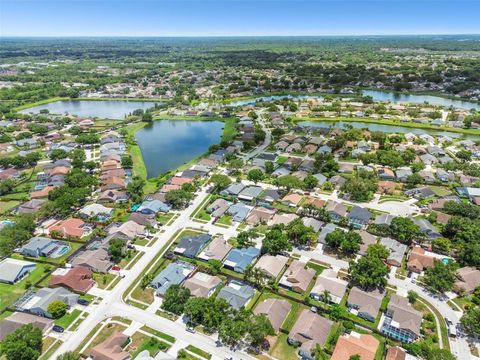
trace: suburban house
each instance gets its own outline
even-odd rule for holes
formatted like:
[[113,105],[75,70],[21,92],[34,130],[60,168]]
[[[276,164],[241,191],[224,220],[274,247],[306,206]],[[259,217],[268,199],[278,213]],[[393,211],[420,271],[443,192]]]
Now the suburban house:
[[69,307],[76,305],[79,295],[73,293],[66,289],[61,287],[56,288],[42,288],[37,291],[30,291],[26,293],[16,305],[19,310],[31,313],[32,314],[50,318],[53,316],[48,311],[49,304],[54,301],[62,301]]
[[293,305],[288,301],[284,299],[277,299],[269,298],[264,300],[256,306],[253,311],[255,315],[263,314],[269,319],[276,333],[278,333],[282,325],[289,313]]
[[304,197],[300,195],[295,193],[291,193],[282,198],[281,203],[287,206],[292,207],[297,207],[302,200],[303,198]]
[[408,270],[417,273],[422,273],[425,268],[432,267],[434,264],[435,257],[426,252],[424,249],[416,245],[411,251],[407,264]]
[[377,237],[364,230],[353,230],[360,235],[361,239],[359,254],[364,255],[365,255],[369,245],[375,244],[377,241]]
[[116,332],[111,335],[104,341],[92,348],[90,352],[90,357],[94,360],[127,360],[131,358],[129,352],[125,351],[124,348],[127,344],[129,340],[129,337],[119,332]]
[[224,262],[225,267],[240,273],[244,272],[248,265],[252,264],[256,258],[260,255],[260,249],[253,247],[249,247],[247,248],[235,249],[231,250]]
[[33,214],[38,212],[44,204],[45,204],[46,200],[40,199],[33,199],[31,200],[26,202],[20,205],[17,209],[17,213],[20,214]]
[[222,288],[219,292],[216,298],[225,299],[234,309],[238,310],[246,305],[253,297],[255,293],[255,289],[251,286],[241,282],[237,280],[231,280],[228,285]]
[[217,218],[221,217],[228,209],[230,205],[226,200],[222,198],[218,198],[210,205],[206,208],[206,211],[211,214],[212,217]]
[[222,282],[218,277],[207,274],[201,272],[197,272],[191,277],[186,280],[183,286],[189,289],[192,296],[199,297],[210,297],[215,291]]
[[227,241],[220,237],[217,237],[209,243],[205,249],[198,256],[199,259],[207,261],[211,260],[215,260],[222,261],[232,248],[232,247]]
[[349,223],[350,224],[355,228],[361,228],[368,224],[369,220],[370,222],[371,215],[370,211],[368,209],[357,206],[354,206],[351,210],[347,216]]
[[275,209],[270,209],[262,206],[258,206],[253,209],[250,213],[246,219],[246,223],[254,226],[260,224],[267,224],[273,217],[276,214],[277,210]]
[[31,262],[10,258],[6,258],[0,261],[0,282],[4,283],[13,284],[21,280],[36,268],[36,264]]
[[184,262],[177,261],[172,263],[168,264],[166,268],[161,271],[154,279],[151,283],[151,285],[156,291],[156,296],[161,296],[165,295],[166,291],[173,285],[178,285],[185,281],[185,280],[194,270],[194,265]]
[[329,213],[332,220],[334,221],[338,221],[342,218],[346,216],[347,212],[347,208],[342,204],[334,201],[328,201],[325,210]]
[[174,250],[175,253],[189,258],[193,258],[197,256],[203,248],[211,239],[211,235],[207,234],[199,234],[195,235],[185,236],[181,238],[178,244]]
[[330,360],[346,360],[351,359],[354,355],[358,355],[361,360],[374,360],[377,351],[380,344],[380,341],[370,334],[360,334],[352,331],[350,334],[343,335],[338,338],[335,349]]
[[422,313],[416,310],[411,306],[406,297],[403,297],[396,294],[393,294],[390,299],[385,315],[381,329],[381,332],[387,336],[404,343],[411,343],[421,336]]
[[254,200],[259,197],[263,190],[260,186],[249,186],[245,188],[238,194],[238,199],[240,200],[249,201],[249,202]]
[[387,258],[387,263],[390,265],[400,267],[402,266],[402,261],[408,248],[408,246],[388,237],[387,238],[383,237],[380,241],[380,244],[384,245],[390,252],[389,256]]
[[251,207],[241,202],[237,202],[239,203],[232,204],[227,211],[227,213],[233,217],[233,221],[238,222],[242,222],[247,217],[251,210]]
[[314,269],[306,269],[306,263],[299,260],[293,260],[292,262],[283,275],[280,281],[279,285],[283,287],[299,293],[304,293],[313,279],[316,273]]
[[311,228],[316,232],[320,231],[320,229],[324,224],[323,222],[314,218],[310,217],[303,217],[302,220],[303,224],[306,226]]
[[295,323],[288,335],[288,342],[292,345],[299,346],[300,351],[300,355],[302,358],[313,359],[311,352],[313,351],[317,344],[323,347],[330,332],[333,322],[307,309],[304,309]]
[[73,258],[70,262],[72,266],[80,266],[85,267],[96,273],[107,273],[114,264],[110,261],[110,257],[106,249],[101,248],[93,250],[88,249],[80,253]]
[[127,193],[122,191],[116,190],[104,190],[99,196],[96,202],[101,204],[108,203],[122,203],[128,201],[129,197]]
[[241,183],[233,183],[230,185],[225,189],[220,192],[220,195],[225,196],[231,195],[233,196],[237,196],[245,187],[245,185]]
[[271,226],[283,224],[283,225],[287,225],[297,219],[299,216],[295,214],[291,213],[276,213],[268,223],[267,225],[271,227]]
[[382,214],[384,213],[377,215],[374,222],[377,225],[384,225],[388,226],[390,225],[392,221],[396,216],[389,214]]
[[83,220],[74,218],[68,218],[70,219],[62,220],[58,221],[48,228],[49,233],[55,232],[60,234],[64,237],[76,237],[80,238],[86,234],[85,222]]
[[141,225],[136,222],[130,220],[122,223],[111,224],[108,228],[108,234],[107,240],[116,239],[120,239],[126,241],[130,241],[137,237],[141,237],[145,235],[145,227]]
[[26,244],[20,248],[20,253],[25,256],[30,257],[47,257],[54,253],[61,244],[57,241],[49,238],[41,237],[32,237]]
[[79,212],[81,216],[88,219],[88,218],[92,218],[96,219],[100,221],[104,221],[108,220],[113,214],[114,210],[115,209],[106,207],[100,204],[92,203],[94,204],[85,205]]
[[51,329],[53,325],[53,320],[38,316],[26,313],[20,312],[15,312],[2,320],[0,323],[0,342],[8,335],[24,325],[31,324],[34,328],[38,328],[44,333]]
[[457,270],[457,279],[454,284],[455,290],[460,293],[469,294],[473,293],[476,288],[480,286],[480,270],[474,267],[463,267]]
[[136,211],[145,214],[156,214],[159,212],[167,213],[171,208],[168,204],[164,203],[159,200],[152,200],[148,201],[144,201]]
[[379,311],[384,294],[381,293],[377,290],[367,292],[362,290],[357,287],[352,287],[349,296],[347,300],[347,305],[351,312],[360,317],[371,322],[375,322],[376,317]]
[[326,269],[319,275],[312,290],[310,294],[311,297],[318,301],[323,301],[323,295],[328,291],[329,298],[329,302],[339,304],[344,296],[348,286],[348,282],[337,277],[337,273],[332,269]]
[[288,258],[284,256],[280,255],[276,255],[276,256],[265,254],[258,260],[254,267],[256,269],[260,270],[269,277],[275,279],[278,277],[284,268],[288,260]]
[[94,285],[96,283],[92,279],[92,271],[85,267],[80,266],[76,267],[70,268],[63,269],[63,268],[55,270],[49,283],[49,287],[57,287],[59,286],[64,287],[76,293],[83,294],[87,293]]

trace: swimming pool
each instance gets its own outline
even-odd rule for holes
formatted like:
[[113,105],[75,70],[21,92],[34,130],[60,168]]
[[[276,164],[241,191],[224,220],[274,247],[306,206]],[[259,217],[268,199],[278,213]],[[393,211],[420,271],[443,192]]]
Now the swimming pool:
[[70,246],[69,245],[61,244],[56,250],[50,257],[53,258],[57,258],[61,257],[66,254],[70,250]]

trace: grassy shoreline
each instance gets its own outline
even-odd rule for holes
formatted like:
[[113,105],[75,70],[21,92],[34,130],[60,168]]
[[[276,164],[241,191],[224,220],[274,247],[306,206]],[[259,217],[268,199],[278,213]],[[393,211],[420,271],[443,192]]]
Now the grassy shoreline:
[[429,130],[444,131],[459,133],[467,135],[476,135],[480,136],[480,130],[476,129],[467,129],[447,127],[437,126],[427,124],[407,122],[403,122],[390,120],[381,120],[366,118],[357,118],[341,117],[329,118],[317,117],[313,118],[303,117],[295,117],[291,119],[295,122],[309,121],[314,122],[356,122],[368,124],[369,123],[374,124],[385,125],[409,128],[413,128]]

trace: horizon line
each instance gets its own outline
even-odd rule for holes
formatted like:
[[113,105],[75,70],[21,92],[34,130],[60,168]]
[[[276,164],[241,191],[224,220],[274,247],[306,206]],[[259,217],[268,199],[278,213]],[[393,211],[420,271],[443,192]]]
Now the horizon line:
[[378,36],[455,36],[480,36],[480,32],[478,33],[395,33],[387,34],[389,33],[367,34],[310,34],[282,35],[254,34],[250,35],[244,34],[233,35],[235,34],[225,35],[148,35],[0,35],[0,39],[5,38],[250,38],[255,37],[259,38],[266,37],[277,37],[281,38],[290,37],[358,37],[369,36],[373,37]]

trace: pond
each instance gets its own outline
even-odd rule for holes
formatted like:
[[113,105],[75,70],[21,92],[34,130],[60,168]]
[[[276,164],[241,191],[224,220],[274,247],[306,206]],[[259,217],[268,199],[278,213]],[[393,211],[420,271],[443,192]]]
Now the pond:
[[219,121],[177,120],[160,120],[139,130],[135,136],[141,151],[147,171],[147,178],[156,177],[170,170],[173,170],[205,153],[211,145],[219,143],[223,132],[224,123]]
[[445,98],[437,96],[425,95],[419,95],[402,93],[398,93],[390,91],[374,90],[363,90],[361,95],[367,96],[371,96],[375,102],[383,101],[387,101],[399,103],[417,103],[422,104],[426,102],[433,105],[437,105],[447,107],[447,108],[451,106],[455,108],[460,108],[469,110],[473,108],[480,110],[480,103]]
[[298,123],[298,125],[302,126],[322,128],[337,128],[344,129],[348,124],[354,128],[367,128],[371,131],[377,131],[389,133],[412,133],[417,135],[428,134],[435,136],[448,136],[452,138],[463,138],[475,140],[480,138],[478,135],[466,135],[464,134],[440,130],[426,129],[404,127],[400,126],[379,124],[362,122],[348,122],[340,121],[336,122],[320,121],[303,121]]
[[63,100],[32,107],[21,111],[23,113],[38,113],[42,110],[47,109],[50,113],[57,114],[63,114],[67,113],[76,115],[80,117],[95,117],[103,119],[117,119],[122,120],[130,113],[137,109],[141,109],[145,110],[154,106],[156,102],[146,101],[111,100],[101,100],[97,101],[91,100]]

